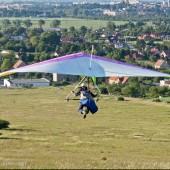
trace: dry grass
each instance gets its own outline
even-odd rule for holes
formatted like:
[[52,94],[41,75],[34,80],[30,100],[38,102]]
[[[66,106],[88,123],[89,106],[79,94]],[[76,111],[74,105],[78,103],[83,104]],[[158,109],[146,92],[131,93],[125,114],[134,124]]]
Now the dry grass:
[[60,88],[48,87],[32,89],[0,89],[0,119],[8,120],[11,124],[9,130],[1,130],[0,141],[0,168],[3,169],[63,169],[170,169],[170,104],[162,103],[155,103],[149,100],[133,99],[130,98],[126,101],[116,101],[115,96],[101,96],[98,104],[99,110],[95,115],[89,114],[85,120],[82,117],[77,111],[78,101],[72,101],[66,102],[64,99],[74,86],[68,86]]

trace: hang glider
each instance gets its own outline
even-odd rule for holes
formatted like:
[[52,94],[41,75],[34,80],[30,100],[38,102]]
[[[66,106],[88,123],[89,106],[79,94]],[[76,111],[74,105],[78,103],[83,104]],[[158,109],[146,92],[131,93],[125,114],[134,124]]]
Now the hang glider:
[[7,71],[0,73],[0,77],[5,76],[16,73],[23,72],[31,72],[50,73],[54,73],[70,75],[77,75],[91,77],[102,77],[121,76],[125,76],[132,77],[136,76],[151,77],[170,77],[170,74],[168,74],[141,67],[126,63],[106,58],[90,54],[82,53],[77,53],[69,55],[68,55],[48,60],[25,66]]

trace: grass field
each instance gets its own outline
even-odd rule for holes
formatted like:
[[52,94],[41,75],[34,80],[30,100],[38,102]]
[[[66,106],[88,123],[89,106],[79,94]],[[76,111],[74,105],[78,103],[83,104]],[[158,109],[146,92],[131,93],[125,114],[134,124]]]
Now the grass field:
[[[100,28],[105,27],[108,21],[100,20],[93,20],[83,19],[69,18],[0,18],[0,25],[2,25],[2,21],[5,19],[9,19],[11,22],[12,24],[12,21],[18,19],[22,21],[28,19],[30,19],[33,24],[32,28],[33,27],[39,27],[38,22],[41,19],[43,19],[45,21],[45,25],[42,27],[47,28],[51,27],[50,26],[50,22],[51,24],[52,20],[57,19],[61,21],[60,29],[61,28],[71,28],[69,27],[73,26],[77,29],[81,27],[81,26],[85,26],[89,28],[97,29]],[[127,23],[124,21],[114,21],[116,25],[119,25]]]
[[169,102],[170,104],[170,97],[165,97],[160,99],[165,102]]
[[0,119],[7,120],[11,123],[10,128],[6,130],[0,130],[0,155],[0,169],[72,169],[170,169],[170,105],[164,102],[156,103],[149,100],[126,98],[126,101],[117,101],[114,96],[106,96],[102,95],[98,103],[99,110],[95,115],[89,114],[85,120],[77,111],[78,101],[71,100],[67,103],[64,99],[74,86],[66,86],[64,87],[49,87],[30,89],[0,89]]

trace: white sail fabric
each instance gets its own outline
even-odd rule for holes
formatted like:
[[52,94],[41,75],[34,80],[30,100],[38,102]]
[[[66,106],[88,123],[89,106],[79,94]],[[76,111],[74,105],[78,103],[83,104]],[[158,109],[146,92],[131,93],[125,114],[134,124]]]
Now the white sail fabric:
[[75,54],[67,55],[65,56],[52,59],[37,63],[22,67],[14,69],[4,72],[0,73],[0,77],[20,72],[30,72],[51,73],[55,73],[71,75],[78,75],[92,77],[101,77],[122,76],[126,76],[130,77],[134,76],[153,77],[170,77],[170,74],[168,74],[149,69],[148,69],[130,64],[125,63],[110,59],[102,57],[84,53],[77,53]]

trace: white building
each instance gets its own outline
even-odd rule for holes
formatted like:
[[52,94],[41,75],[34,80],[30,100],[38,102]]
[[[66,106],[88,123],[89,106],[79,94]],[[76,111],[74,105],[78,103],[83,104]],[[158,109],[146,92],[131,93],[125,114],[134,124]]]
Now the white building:
[[2,49],[1,54],[9,54],[9,51],[5,50],[3,50]]
[[118,42],[114,44],[115,48],[118,49],[122,49],[124,47],[123,44],[118,41]]
[[115,16],[116,14],[116,12],[109,10],[104,10],[103,13],[105,15]]
[[124,15],[124,12],[122,11],[114,11],[108,10],[104,10],[103,13],[104,15],[115,16],[120,15]]
[[11,40],[18,41],[22,41],[26,38],[25,37],[21,35],[19,36],[11,36]]
[[166,79],[164,80],[160,80],[160,86],[169,86],[170,88],[170,79]]
[[40,78],[42,79],[4,79],[4,86],[7,87],[25,87],[23,86],[32,87],[44,86],[48,86],[50,85],[50,81],[44,78]]

